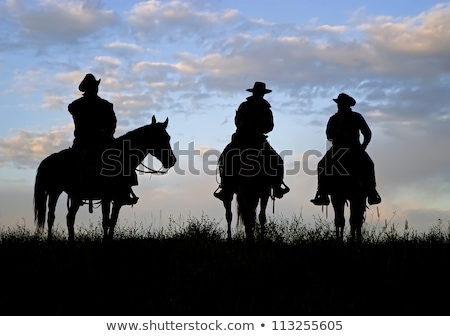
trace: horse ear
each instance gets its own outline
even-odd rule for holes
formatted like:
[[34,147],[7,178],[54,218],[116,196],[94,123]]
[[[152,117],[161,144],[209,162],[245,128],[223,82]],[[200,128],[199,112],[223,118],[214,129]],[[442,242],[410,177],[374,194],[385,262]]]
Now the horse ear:
[[153,114],[152,119],[152,124],[156,124],[156,118]]
[[167,129],[168,121],[169,121],[168,118],[168,116],[163,124],[165,129],[166,127]]

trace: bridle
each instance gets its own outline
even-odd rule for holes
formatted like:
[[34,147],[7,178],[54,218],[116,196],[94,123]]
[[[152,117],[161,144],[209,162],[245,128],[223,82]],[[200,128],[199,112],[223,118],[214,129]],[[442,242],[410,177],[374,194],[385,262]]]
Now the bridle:
[[136,168],[135,170],[138,172],[146,174],[161,175],[167,174],[169,168],[166,168],[162,167],[158,170],[156,170],[147,166],[143,163],[141,161],[140,165],[144,167],[147,170],[144,170]]

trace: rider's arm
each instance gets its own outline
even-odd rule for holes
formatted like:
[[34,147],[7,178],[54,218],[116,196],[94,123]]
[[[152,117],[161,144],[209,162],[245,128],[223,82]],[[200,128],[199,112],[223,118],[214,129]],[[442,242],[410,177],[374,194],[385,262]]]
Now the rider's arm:
[[112,103],[111,106],[111,114],[112,112],[111,121],[111,137],[115,132],[117,124],[117,120],[113,107]]
[[234,120],[236,128],[240,128],[238,127],[242,126],[242,115],[243,111],[245,108],[245,101],[243,104],[242,102],[236,111],[235,119]]
[[364,140],[362,144],[362,149],[365,150],[369,143],[370,143],[372,135],[372,133],[367,123],[363,117],[361,116],[363,115],[359,115],[359,128],[361,132],[361,133],[364,137]]
[[330,119],[328,121],[326,129],[326,135],[328,140],[331,141],[334,139],[335,132],[334,130],[333,123],[333,119],[331,116]]
[[274,127],[273,114],[270,108],[268,107],[267,107],[262,117],[261,124],[263,134],[266,134],[272,131]]

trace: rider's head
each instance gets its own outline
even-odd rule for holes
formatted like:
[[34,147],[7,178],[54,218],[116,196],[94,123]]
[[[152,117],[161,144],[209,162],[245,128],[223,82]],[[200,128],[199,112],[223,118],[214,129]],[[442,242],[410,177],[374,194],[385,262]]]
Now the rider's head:
[[257,96],[262,97],[267,93],[273,92],[271,91],[273,90],[266,89],[266,84],[262,82],[255,82],[254,85],[254,87],[246,90],[246,91],[254,93],[253,94],[253,96]]
[[333,99],[333,101],[337,103],[338,107],[339,110],[343,110],[350,109],[350,107],[354,106],[356,103],[355,99],[348,95],[344,93],[340,93],[337,98]]
[[98,92],[98,87],[100,83],[101,79],[96,80],[96,78],[91,73],[87,74],[79,85],[79,90],[85,94],[89,95],[90,94],[97,94]]

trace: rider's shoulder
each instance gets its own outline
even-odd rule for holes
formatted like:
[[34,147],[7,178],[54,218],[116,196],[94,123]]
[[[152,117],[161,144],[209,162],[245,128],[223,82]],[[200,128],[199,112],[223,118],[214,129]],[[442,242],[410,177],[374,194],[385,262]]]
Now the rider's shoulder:
[[82,97],[75,100],[68,105],[68,110],[71,112],[75,111],[77,108],[78,107],[84,104],[84,97]]
[[270,108],[271,106],[271,105],[267,100],[263,99],[262,100],[266,107]]
[[270,103],[265,99],[263,98],[252,96],[251,96],[247,98],[246,102],[243,103],[248,103],[253,104],[255,103],[259,105],[259,106],[263,105],[262,106],[269,108],[271,107]]
[[106,107],[112,108],[113,106],[113,104],[107,100],[102,98],[98,96],[96,96],[96,99],[98,103]]
[[351,112],[353,113],[351,113],[354,118],[360,120],[365,120],[362,114],[358,112],[354,111]]

